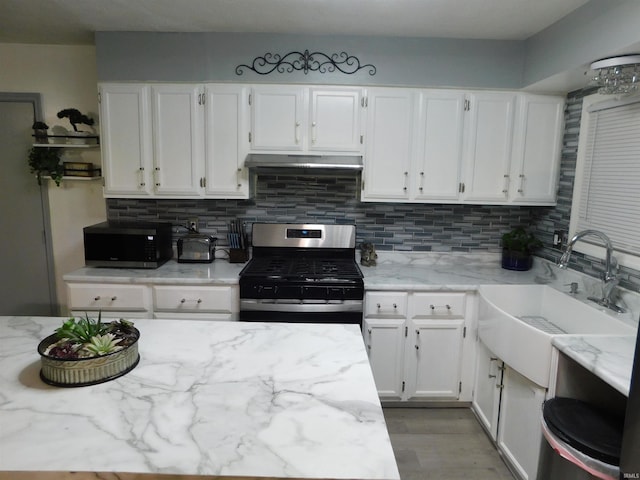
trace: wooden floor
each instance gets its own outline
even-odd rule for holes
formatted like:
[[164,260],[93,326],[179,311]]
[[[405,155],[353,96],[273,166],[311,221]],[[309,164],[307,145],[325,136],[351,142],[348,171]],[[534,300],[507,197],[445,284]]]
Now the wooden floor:
[[384,413],[393,448],[402,480],[513,480],[513,477],[500,457],[496,449],[479,424],[471,410],[467,408],[385,408]]

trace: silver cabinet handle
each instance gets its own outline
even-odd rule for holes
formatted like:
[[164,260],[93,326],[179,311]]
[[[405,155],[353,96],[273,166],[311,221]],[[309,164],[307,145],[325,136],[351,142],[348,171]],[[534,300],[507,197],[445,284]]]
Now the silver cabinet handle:
[[199,298],[195,300],[188,300],[184,298],[183,297],[180,301],[181,304],[183,304],[187,302],[188,301],[192,301],[197,303],[198,304],[202,303],[202,300]]
[[422,194],[423,191],[424,177],[424,171],[420,172],[420,183],[419,190]]
[[117,300],[117,296],[113,296],[112,298],[111,296],[111,300],[112,302]]
[[406,170],[404,173],[404,184],[403,191],[405,191],[406,192],[408,188],[407,185],[408,177],[408,173]]
[[317,125],[315,121],[313,122],[312,123],[312,144],[315,145],[316,141],[316,125]]
[[159,167],[155,167],[154,171],[155,177],[155,184],[156,186],[160,186],[160,183],[158,179],[158,176],[160,169]]
[[94,301],[99,301],[101,297],[100,296],[96,296],[95,298],[94,296]]
[[237,184],[237,188],[241,188],[242,187],[240,179],[241,171],[242,173],[242,168],[237,168],[236,175]]
[[503,176],[504,180],[504,186],[502,192],[506,196],[508,192],[509,182],[509,176],[508,174],[504,174]]
[[525,177],[524,173],[519,175],[520,183],[519,187],[517,191],[519,193],[523,193],[524,189],[524,181]]
[[295,143],[298,144],[299,144],[300,141],[299,136],[299,132],[300,122],[296,122],[295,125]]
[[397,309],[397,305],[395,302],[393,305],[394,310],[395,309]]
[[380,303],[377,304],[377,309],[380,309],[381,307]]
[[448,304],[442,305],[438,305],[430,304],[430,309],[432,310],[432,314],[435,309],[445,308],[449,311],[451,310],[451,306]]
[[144,171],[144,167],[140,167],[138,171],[139,173],[139,186],[144,187],[145,185]]

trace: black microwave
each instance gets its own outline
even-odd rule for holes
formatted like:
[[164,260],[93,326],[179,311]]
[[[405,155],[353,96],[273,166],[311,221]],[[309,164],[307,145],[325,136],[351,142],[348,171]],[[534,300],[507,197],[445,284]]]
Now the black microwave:
[[83,227],[85,264],[89,266],[106,267],[141,268],[155,269],[172,258],[172,223],[115,222],[111,221]]

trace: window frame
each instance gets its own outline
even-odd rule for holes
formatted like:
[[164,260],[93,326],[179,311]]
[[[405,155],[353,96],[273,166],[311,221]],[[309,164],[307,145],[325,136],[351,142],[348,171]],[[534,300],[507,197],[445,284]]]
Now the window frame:
[[[640,101],[640,97],[618,98],[613,99],[609,96],[594,94],[583,98],[578,145],[570,219],[568,239],[572,238],[577,233],[577,227],[582,197],[582,188],[586,158],[586,153],[590,123],[594,118],[588,110],[598,104],[614,106],[622,106],[629,103],[629,99],[635,102]],[[588,237],[585,241],[580,240],[574,245],[573,250],[598,259],[604,260],[606,255],[606,249],[602,246],[591,243],[588,241],[599,241]],[[616,249],[614,244],[614,254],[619,266],[640,270],[640,253],[637,255]]]

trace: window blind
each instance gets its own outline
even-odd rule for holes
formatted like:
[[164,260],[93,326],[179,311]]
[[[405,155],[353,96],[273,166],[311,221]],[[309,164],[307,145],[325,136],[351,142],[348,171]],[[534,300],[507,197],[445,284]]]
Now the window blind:
[[592,110],[589,121],[579,205],[577,230],[594,229],[602,231],[610,237],[615,249],[640,256],[640,98],[634,103],[627,103],[620,106]]

